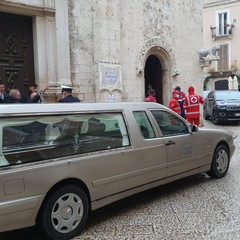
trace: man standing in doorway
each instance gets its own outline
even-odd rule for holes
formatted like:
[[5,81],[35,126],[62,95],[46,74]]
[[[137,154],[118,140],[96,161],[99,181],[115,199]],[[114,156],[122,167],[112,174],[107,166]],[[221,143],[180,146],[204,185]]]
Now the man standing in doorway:
[[184,102],[184,106],[186,110],[186,117],[187,121],[191,124],[194,124],[198,126],[200,125],[200,104],[203,104],[204,102],[204,98],[201,96],[197,94],[195,94],[194,89],[194,87],[190,86],[188,89],[188,93],[189,93],[186,97]]
[[157,101],[155,97],[155,90],[154,89],[150,89],[149,91],[148,89],[148,95],[145,100],[145,102],[155,102],[156,104]]

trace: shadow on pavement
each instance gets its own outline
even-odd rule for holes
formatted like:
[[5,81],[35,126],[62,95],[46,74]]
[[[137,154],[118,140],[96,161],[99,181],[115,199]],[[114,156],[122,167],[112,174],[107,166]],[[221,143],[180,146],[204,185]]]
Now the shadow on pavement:
[[30,227],[32,228],[27,228],[19,230],[11,231],[3,233],[0,233],[0,239],[3,240],[47,240],[45,236],[44,238],[35,227]]

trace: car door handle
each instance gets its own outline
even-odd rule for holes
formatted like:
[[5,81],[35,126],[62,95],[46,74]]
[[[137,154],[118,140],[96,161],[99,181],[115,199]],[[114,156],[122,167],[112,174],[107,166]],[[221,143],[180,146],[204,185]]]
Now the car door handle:
[[166,144],[166,146],[175,145],[175,142],[171,141],[168,141]]

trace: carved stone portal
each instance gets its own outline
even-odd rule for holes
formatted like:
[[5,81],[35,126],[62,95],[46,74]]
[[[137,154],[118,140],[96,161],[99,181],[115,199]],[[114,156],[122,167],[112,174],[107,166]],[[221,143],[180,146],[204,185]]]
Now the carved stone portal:
[[144,67],[144,61],[147,53],[150,49],[154,47],[159,47],[157,48],[161,49],[167,53],[170,57],[173,69],[177,68],[176,67],[176,60],[171,47],[167,42],[162,39],[158,37],[154,37],[149,39],[143,44],[143,46],[140,51],[140,52],[137,57],[136,75],[142,75]]

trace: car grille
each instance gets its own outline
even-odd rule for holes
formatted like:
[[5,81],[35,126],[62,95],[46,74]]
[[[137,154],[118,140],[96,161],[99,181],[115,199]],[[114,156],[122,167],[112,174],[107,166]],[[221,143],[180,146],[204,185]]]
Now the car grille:
[[227,106],[227,110],[232,111],[240,111],[240,106]]

